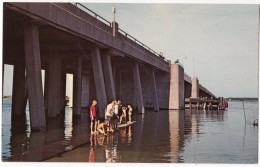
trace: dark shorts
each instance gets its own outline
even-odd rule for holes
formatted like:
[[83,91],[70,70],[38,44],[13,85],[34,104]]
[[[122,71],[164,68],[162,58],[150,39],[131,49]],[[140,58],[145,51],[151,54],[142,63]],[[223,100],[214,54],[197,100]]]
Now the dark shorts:
[[96,117],[92,117],[95,119],[91,119],[90,117],[91,122],[94,123],[96,122],[94,121],[97,121]]
[[107,120],[110,122],[112,117],[113,116],[106,116]]

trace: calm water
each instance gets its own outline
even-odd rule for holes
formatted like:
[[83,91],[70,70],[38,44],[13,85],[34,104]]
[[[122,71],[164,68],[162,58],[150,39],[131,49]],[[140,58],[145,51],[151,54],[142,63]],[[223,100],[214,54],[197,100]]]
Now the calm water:
[[[92,136],[91,143],[75,149],[71,151],[50,159],[49,161],[60,161],[83,162],[95,161],[96,162],[170,162],[193,163],[258,163],[258,128],[252,125],[253,121],[258,118],[258,101],[245,101],[246,121],[245,123],[242,101],[233,101],[229,103],[229,108],[225,111],[172,111],[148,112],[142,115],[134,115],[133,119],[138,122],[131,127],[124,129],[117,134],[108,136]],[[61,140],[68,140],[74,135],[89,132],[88,123],[83,119],[80,120],[76,123],[72,124],[71,114],[72,112],[70,108],[66,108],[66,112],[65,117],[60,118],[60,121],[49,122],[47,133],[31,133],[27,125],[24,132],[20,134],[15,134],[10,132],[10,102],[4,101],[3,108],[2,133],[2,156],[4,160],[12,160],[12,156],[22,154],[25,150],[33,148],[37,146],[46,144]],[[87,118],[86,110],[82,117]]]

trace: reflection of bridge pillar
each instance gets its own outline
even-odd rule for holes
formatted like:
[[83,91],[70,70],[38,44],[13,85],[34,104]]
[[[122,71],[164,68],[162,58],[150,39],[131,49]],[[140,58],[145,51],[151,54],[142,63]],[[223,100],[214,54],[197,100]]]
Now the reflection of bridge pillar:
[[159,105],[158,101],[157,88],[155,74],[154,69],[152,69],[151,73],[151,77],[152,81],[151,79],[152,90],[153,94],[152,92],[153,99],[154,111],[159,111]]
[[82,57],[77,57],[76,62],[74,67],[73,84],[73,116],[80,117],[81,113],[81,107],[82,85]]
[[105,85],[104,81],[103,70],[101,60],[100,51],[98,47],[94,47],[96,48],[91,49],[91,55],[92,65],[94,77],[95,85],[96,89],[96,93],[98,104],[100,118],[104,118],[105,114],[105,110],[107,103],[107,99]]
[[178,64],[171,64],[170,78],[170,82],[169,105],[169,109],[180,109],[184,108],[184,68],[182,67]]
[[102,57],[103,68],[105,84],[106,89],[107,97],[108,102],[110,102],[116,99],[115,91],[114,80],[112,69],[111,63],[111,59],[109,55],[108,54],[104,54]]
[[24,61],[19,62],[14,65],[13,79],[13,83],[12,102],[12,122],[16,120],[15,118],[24,118],[25,120],[25,111],[27,100],[26,79],[25,81],[25,65]]
[[169,119],[170,143],[171,152],[173,156],[171,157],[171,161],[175,163],[179,162],[179,153],[182,147],[183,147],[184,141],[184,112],[179,110],[177,110],[169,112]]
[[195,77],[193,78],[192,79],[192,89],[191,96],[192,98],[196,98],[199,97],[199,80]]
[[136,105],[137,103],[138,113],[143,113],[145,112],[144,108],[143,99],[142,91],[141,82],[140,78],[139,67],[138,63],[135,63],[133,66],[133,74],[134,78],[135,92],[136,97],[135,100]]
[[60,56],[57,50],[50,52],[50,56],[48,70],[48,87],[47,85],[48,93],[48,117],[50,118],[54,118],[58,116],[60,112],[60,91],[61,73],[61,61]]
[[35,23],[31,23],[25,26],[24,27],[24,37],[25,59],[26,69],[27,75],[28,95],[29,99],[30,119],[31,127],[32,131],[34,131],[45,130],[46,128],[45,113],[44,108],[44,102],[42,85],[41,68],[40,48],[39,44],[38,27]]

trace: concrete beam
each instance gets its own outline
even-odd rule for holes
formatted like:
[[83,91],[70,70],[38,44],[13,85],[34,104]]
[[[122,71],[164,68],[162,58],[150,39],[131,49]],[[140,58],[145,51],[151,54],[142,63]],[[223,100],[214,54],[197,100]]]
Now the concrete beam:
[[169,98],[170,82],[170,74],[162,72],[158,70],[159,71],[155,71],[156,73],[156,80],[157,92],[159,104],[160,109],[169,109]]
[[81,107],[87,107],[91,104],[89,102],[90,100],[89,101],[90,97],[90,76],[89,72],[83,72],[82,75],[82,98]]
[[66,68],[65,70],[66,66],[65,65],[61,63],[61,73],[60,88],[60,111],[61,113],[65,113],[65,109],[66,105],[65,103],[66,93]]
[[178,64],[171,64],[170,82],[169,102],[169,109],[182,109],[185,107],[184,100],[185,102],[184,95],[184,68],[182,67]]
[[191,96],[192,98],[196,98],[199,97],[199,79],[198,81],[197,77],[193,77],[195,78],[192,78],[192,89]]
[[140,75],[139,67],[138,63],[135,63],[133,66],[133,74],[134,78],[135,94],[136,96],[135,101],[137,105],[137,109],[138,113],[145,113],[144,105],[143,101],[142,88],[141,84]]
[[17,63],[14,65],[13,78],[13,83],[12,102],[12,122],[22,118],[25,119],[26,117],[25,108],[26,110],[27,96],[27,92],[25,74],[25,62],[23,61],[19,62],[21,63]]
[[44,81],[44,103],[46,115],[47,115],[48,107],[48,88],[49,84],[48,86],[49,80],[49,73],[48,64],[46,69],[45,67],[45,74],[44,78],[45,76]]
[[101,50],[97,47],[91,49],[91,58],[93,71],[95,84],[96,89],[96,93],[98,104],[99,115],[101,119],[103,119],[105,115],[105,111],[107,103],[107,97],[106,92],[104,79],[103,70],[101,59],[100,51]]
[[115,89],[113,73],[112,68],[110,55],[106,54],[105,53],[102,57],[103,70],[105,83],[107,98],[108,102],[111,102],[116,99]]
[[81,102],[82,86],[82,57],[78,57],[76,60],[75,67],[74,66],[75,70],[73,77],[73,116],[80,117],[81,115]]
[[151,77],[152,92],[153,99],[154,111],[158,111],[157,112],[159,111],[159,105],[158,101],[157,88],[155,74],[154,69],[153,68],[151,71],[151,75],[150,73]]
[[[79,9],[75,6],[71,4],[53,3],[6,3],[5,6],[10,8],[10,9],[32,18],[61,30],[85,39],[100,45],[110,47],[120,51],[136,59],[140,60],[157,68],[165,72],[169,72],[169,63],[157,56],[147,49],[130,39],[123,35],[119,33],[118,37],[114,37],[111,26],[106,25],[96,19],[93,21],[87,17],[91,17],[87,13],[79,12]],[[90,21],[84,21],[86,17]]]
[[60,56],[57,50],[50,52],[50,56],[48,70],[48,87],[48,116],[49,118],[53,118],[57,117],[60,113],[60,91],[61,73],[61,61]]
[[25,56],[25,60],[27,76],[28,92],[29,102],[30,116],[31,130],[34,131],[42,131],[46,129],[46,122],[45,117],[44,102],[42,85],[41,68],[40,48],[39,44],[38,27],[35,23],[29,23],[24,26],[24,42]]

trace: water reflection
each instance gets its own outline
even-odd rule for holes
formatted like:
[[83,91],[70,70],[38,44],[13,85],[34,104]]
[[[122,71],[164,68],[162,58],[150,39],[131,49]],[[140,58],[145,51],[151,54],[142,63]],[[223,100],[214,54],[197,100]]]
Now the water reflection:
[[[49,160],[50,161],[89,162],[172,162],[177,163],[181,162],[198,163],[256,163],[258,155],[257,149],[258,147],[258,128],[249,123],[251,118],[258,117],[258,108],[251,105],[257,105],[257,103],[245,103],[245,107],[247,112],[247,122],[244,124],[244,115],[239,103],[230,103],[228,111],[209,111],[203,110],[199,111],[193,110],[167,110],[158,112],[148,111],[144,114],[137,114],[133,115],[133,120],[138,122],[110,136],[96,135],[90,136],[90,143]],[[25,150],[34,148],[41,145],[59,140],[69,139],[74,135],[76,135],[90,132],[87,111],[83,112],[82,118],[75,121],[72,118],[72,110],[66,110],[65,117],[55,120],[49,120],[48,131],[44,133],[30,133],[26,130],[20,134],[12,134],[10,138],[10,153],[9,159],[15,159],[13,155],[22,155]],[[64,128],[59,128],[64,121],[65,119]],[[8,155],[8,150],[1,155]],[[2,126],[7,126],[4,122]]]
[[[185,162],[185,157],[184,153],[188,149],[190,153],[190,157],[194,157],[196,153],[196,141],[201,133],[199,129],[203,126],[203,121],[208,119],[216,121],[223,117],[221,113],[213,112],[209,113],[202,111],[176,110],[172,111],[164,110],[166,111],[157,112],[149,111],[142,115],[134,115],[133,118],[137,123],[121,130],[117,133],[108,136],[98,135],[92,135],[90,139],[90,144],[85,146],[88,151],[88,160],[83,155],[81,159],[79,156],[76,157],[80,159],[79,161],[98,162],[172,162],[176,163],[181,162]],[[72,153],[68,154],[64,154],[60,157],[52,160],[55,161],[65,160],[71,158]],[[193,147],[187,148],[187,143],[193,143]],[[81,151],[76,149],[74,155],[77,151]],[[77,155],[81,155],[83,154],[77,153]]]
[[170,134],[170,146],[171,150],[170,151],[166,156],[170,156],[171,160],[171,162],[183,162],[183,159],[179,156],[183,146],[184,142],[184,112],[183,110],[179,111],[180,110],[177,110],[169,112],[169,124],[170,130],[169,128]]
[[[90,132],[88,126],[89,122],[86,118],[87,118],[88,113],[86,109],[82,111],[82,117],[77,120],[72,120],[72,110],[70,107],[66,107],[64,114],[61,114],[58,118],[52,119],[46,119],[47,131],[45,132],[30,132],[30,124],[29,111],[26,107],[26,118],[22,119],[18,119],[11,124],[11,101],[3,101],[3,115],[2,134],[3,132],[2,141],[2,157],[3,161],[22,161],[24,154],[27,150],[38,149],[42,146],[52,143],[64,140],[70,140],[73,135],[77,135]],[[34,155],[36,159],[41,157],[36,157],[42,155]]]
[[73,124],[72,120],[73,120],[72,116],[73,118],[72,112],[72,108],[68,107],[66,107],[65,115],[66,113],[66,115],[64,119],[64,126],[65,128],[64,133],[65,139],[69,140],[72,136]]

